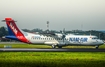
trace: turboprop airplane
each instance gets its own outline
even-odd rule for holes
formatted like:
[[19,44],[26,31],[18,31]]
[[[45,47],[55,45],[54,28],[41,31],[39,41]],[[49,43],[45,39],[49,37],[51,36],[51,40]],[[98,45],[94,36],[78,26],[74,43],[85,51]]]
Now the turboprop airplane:
[[79,46],[83,45],[87,46],[86,45],[90,46],[88,45],[92,46],[96,46],[97,49],[100,45],[104,44],[104,42],[96,37],[97,36],[87,35],[89,36],[85,35],[86,36],[82,35],[65,35],[64,33],[62,34],[49,35],[45,34],[47,35],[41,34],[36,34],[25,32],[18,28],[15,22],[12,18],[4,18],[6,19],[2,21],[5,21],[8,29],[9,35],[5,37],[7,38],[20,41],[25,43],[32,44],[45,44],[51,46],[53,47],[51,48],[56,48],[57,45],[58,48],[62,48],[64,46],[75,45],[79,45],[77,46],[81,45]]

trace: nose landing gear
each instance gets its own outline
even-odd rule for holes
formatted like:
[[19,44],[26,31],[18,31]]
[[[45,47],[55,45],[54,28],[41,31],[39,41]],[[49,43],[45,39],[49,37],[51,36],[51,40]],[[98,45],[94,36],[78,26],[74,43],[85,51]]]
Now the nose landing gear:
[[96,47],[97,50],[99,47],[99,45],[94,46]]

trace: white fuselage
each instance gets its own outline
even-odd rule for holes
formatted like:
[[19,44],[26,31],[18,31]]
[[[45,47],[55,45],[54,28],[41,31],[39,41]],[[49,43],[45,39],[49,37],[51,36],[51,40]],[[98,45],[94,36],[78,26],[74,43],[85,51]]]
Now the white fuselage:
[[55,37],[47,36],[36,34],[27,33],[27,35],[25,37],[33,44],[42,44],[55,45],[61,46],[72,45],[99,45],[103,44],[103,41],[99,39],[95,36],[93,36],[87,35],[89,36],[85,35],[66,35],[65,39],[63,39],[59,37],[60,38]]

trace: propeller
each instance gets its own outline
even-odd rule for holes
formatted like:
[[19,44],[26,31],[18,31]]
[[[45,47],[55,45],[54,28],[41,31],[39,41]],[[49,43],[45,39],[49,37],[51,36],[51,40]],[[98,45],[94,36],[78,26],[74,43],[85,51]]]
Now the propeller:
[[62,37],[64,43],[64,41],[66,36],[65,29],[65,27],[62,32]]
[[66,36],[65,29],[65,28],[61,31],[61,35],[54,33],[49,33],[51,32],[47,33],[41,33],[39,34],[43,34],[43,35],[52,37],[57,38],[61,38],[63,41],[64,42]]

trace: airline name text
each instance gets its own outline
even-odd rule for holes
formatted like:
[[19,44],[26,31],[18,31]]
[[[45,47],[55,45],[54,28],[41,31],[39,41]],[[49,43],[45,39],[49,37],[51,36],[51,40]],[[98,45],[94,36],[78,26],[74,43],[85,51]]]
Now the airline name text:
[[88,38],[84,38],[74,37],[72,39],[71,37],[69,41],[74,42],[87,42]]
[[13,25],[14,24],[10,23],[10,26],[14,33],[17,34],[18,31],[17,30]]

